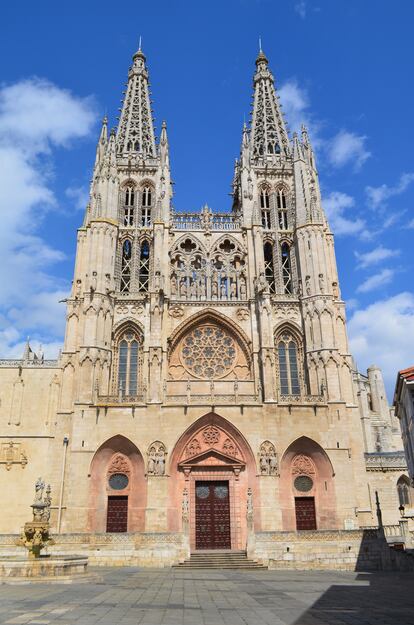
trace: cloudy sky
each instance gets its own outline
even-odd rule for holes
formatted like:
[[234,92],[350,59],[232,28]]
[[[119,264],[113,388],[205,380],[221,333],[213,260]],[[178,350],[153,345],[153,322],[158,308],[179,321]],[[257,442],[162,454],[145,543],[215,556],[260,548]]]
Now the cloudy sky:
[[412,76],[414,4],[409,0],[216,0],[205,3],[183,0],[109,2],[105,0],[65,3],[24,0],[18,4],[8,3],[2,7],[1,67],[0,106],[0,355],[20,356],[27,335],[36,347],[41,342],[47,355],[56,355],[64,333],[64,298],[71,284],[77,228],[81,223],[86,202],[100,120],[106,112],[114,126],[130,61],[141,34],[150,69],[156,124],[167,121],[175,186],[175,209],[196,211],[206,202],[215,210],[227,210],[234,158],[238,155],[243,121],[248,119],[254,66],[259,35],[273,71],[291,131],[306,123],[316,146],[324,206],[336,238],[337,257],[343,296],[347,303],[351,349],[361,371],[374,362],[383,367],[390,399],[397,369],[414,364],[414,294],[413,289],[414,199],[414,128],[412,116],[414,90]]

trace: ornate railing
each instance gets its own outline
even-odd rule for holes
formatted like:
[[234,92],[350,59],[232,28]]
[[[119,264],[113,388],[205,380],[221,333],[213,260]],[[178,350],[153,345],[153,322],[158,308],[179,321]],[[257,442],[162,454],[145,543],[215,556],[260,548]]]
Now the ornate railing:
[[201,213],[189,213],[174,213],[172,219],[172,224],[175,229],[180,230],[203,230],[207,229],[212,230],[226,231],[237,230],[241,228],[241,221],[239,217],[231,213],[212,213],[209,218],[206,219]]
[[168,395],[165,399],[166,403],[177,404],[209,404],[214,403],[235,404],[239,405],[257,403],[259,400],[257,395],[214,394],[190,394],[186,395],[182,394],[183,395]]
[[34,360],[14,359],[0,359],[0,367],[18,367],[18,366],[35,368],[42,367],[58,367],[58,360],[52,359],[38,359]]
[[387,452],[365,453],[365,459],[366,469],[369,471],[383,471],[401,469],[406,469],[406,459],[403,451],[394,451],[392,452]]
[[278,403],[283,404],[322,404],[326,403],[326,398],[322,395],[280,395],[278,399]]
[[134,395],[123,395],[119,394],[117,395],[99,395],[95,402],[97,406],[116,405],[127,405],[140,404],[145,403],[146,400],[145,393]]

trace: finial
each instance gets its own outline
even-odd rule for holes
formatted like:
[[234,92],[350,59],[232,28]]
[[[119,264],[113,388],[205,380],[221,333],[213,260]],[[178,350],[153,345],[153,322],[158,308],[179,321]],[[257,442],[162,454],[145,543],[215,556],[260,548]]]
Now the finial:
[[261,36],[259,36],[259,52],[262,52],[262,43]]
[[138,49],[140,52],[141,48],[142,38],[140,34],[139,39],[139,44]]

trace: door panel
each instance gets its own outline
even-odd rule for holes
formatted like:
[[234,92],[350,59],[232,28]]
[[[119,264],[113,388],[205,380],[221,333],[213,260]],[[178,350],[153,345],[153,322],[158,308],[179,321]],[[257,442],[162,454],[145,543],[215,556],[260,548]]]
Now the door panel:
[[316,525],[316,521],[315,504],[314,497],[296,497],[295,500],[296,522],[296,526],[297,530],[313,530],[317,529]]
[[228,481],[200,481],[196,483],[196,549],[231,549],[230,524],[229,485]]
[[107,523],[107,532],[127,532],[128,506],[128,496],[108,496]]

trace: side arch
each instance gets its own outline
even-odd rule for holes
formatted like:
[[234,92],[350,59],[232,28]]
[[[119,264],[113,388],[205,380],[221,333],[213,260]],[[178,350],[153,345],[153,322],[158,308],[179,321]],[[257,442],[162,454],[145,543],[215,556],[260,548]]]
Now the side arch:
[[[121,435],[115,435],[101,444],[95,453],[90,465],[90,479],[88,516],[86,532],[106,532],[108,497],[119,495],[128,496],[128,521],[127,526],[128,532],[145,530],[145,511],[147,495],[146,490],[145,470],[143,456],[134,443],[129,439]],[[112,462],[117,455],[124,458],[128,464],[130,473],[127,488],[121,491],[113,491],[108,484],[108,473]]]
[[[335,485],[334,479],[335,473],[330,458],[320,444],[306,436],[302,436],[291,443],[282,456],[280,467],[280,502],[282,513],[282,520],[283,530],[296,530],[295,498],[313,497],[315,502],[316,522],[316,529],[336,529],[338,526]],[[304,492],[299,491],[295,488],[294,481],[295,476],[308,475],[304,467],[303,474],[298,466],[306,467],[307,459],[310,465],[314,467],[313,473],[309,473],[313,483],[312,489]],[[303,457],[302,463],[298,462],[298,456]]]

